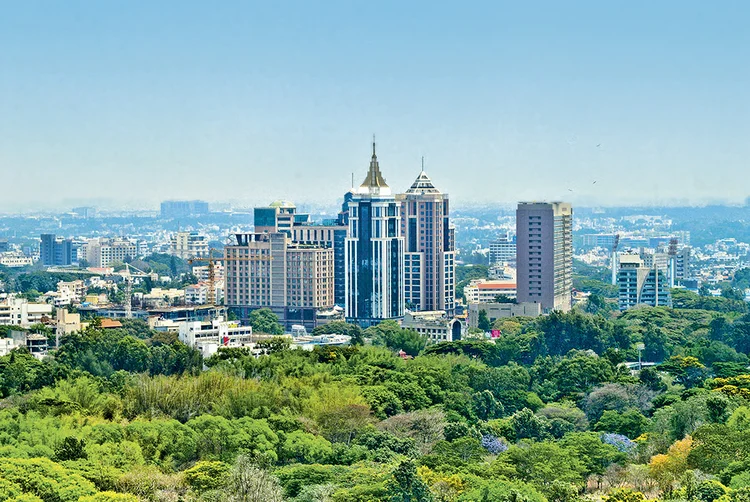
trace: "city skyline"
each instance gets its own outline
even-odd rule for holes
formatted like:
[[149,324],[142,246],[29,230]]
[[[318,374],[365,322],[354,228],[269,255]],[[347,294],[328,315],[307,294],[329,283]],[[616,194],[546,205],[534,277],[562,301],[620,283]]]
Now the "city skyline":
[[[456,204],[568,199],[575,205],[652,205],[744,201],[750,194],[742,184],[730,182],[743,174],[750,149],[745,139],[750,132],[747,55],[750,37],[742,25],[750,9],[744,2],[726,2],[718,10],[697,2],[630,3],[626,6],[595,3],[516,5],[486,2],[471,5],[328,3],[319,7],[295,2],[281,6],[232,1],[211,7],[195,2],[102,4],[82,1],[8,4],[0,21],[1,64],[10,70],[0,75],[0,170],[11,190],[0,204],[0,212],[62,206],[64,201],[109,201],[116,207],[154,207],[166,199],[238,200],[251,206],[267,197],[333,203],[350,185],[351,173],[360,173],[371,134],[377,133],[380,156],[389,167],[389,185],[408,188],[425,156],[428,175],[449,190]],[[27,183],[32,172],[42,183]]]

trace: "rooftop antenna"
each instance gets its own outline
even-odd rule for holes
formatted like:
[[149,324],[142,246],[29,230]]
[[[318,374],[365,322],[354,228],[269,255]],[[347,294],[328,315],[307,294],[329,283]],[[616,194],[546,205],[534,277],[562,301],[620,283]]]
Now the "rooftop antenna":
[[424,172],[424,156],[422,156],[421,159],[421,171]]
[[351,176],[351,188],[354,189],[354,177],[355,175],[352,171]]

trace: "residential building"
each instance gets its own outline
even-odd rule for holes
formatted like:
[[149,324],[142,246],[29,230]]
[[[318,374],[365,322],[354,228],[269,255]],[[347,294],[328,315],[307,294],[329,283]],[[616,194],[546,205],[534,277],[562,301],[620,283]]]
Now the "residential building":
[[542,307],[540,303],[525,302],[519,303],[500,303],[490,302],[473,303],[469,305],[468,312],[468,323],[470,327],[474,328],[478,327],[478,317],[480,311],[485,311],[490,322],[493,323],[499,319],[517,317],[539,317],[542,313]]
[[81,331],[82,329],[80,314],[76,313],[70,313],[67,309],[61,308],[56,310],[56,333],[58,336],[62,336]]
[[198,200],[183,201],[181,200],[162,201],[160,208],[160,215],[162,219],[175,219],[192,217],[205,215],[209,214],[209,207],[207,202]]
[[516,214],[517,256],[517,297],[520,302],[532,302],[541,303],[544,313],[554,310],[567,311],[572,308],[572,207],[569,203],[559,202],[546,203],[534,202],[520,202]]
[[5,239],[0,239],[0,253],[4,253],[10,251],[10,247],[9,242]]
[[240,319],[247,320],[253,310],[268,307],[278,315],[282,323],[289,329],[293,323],[314,329],[317,322],[317,311],[331,309],[334,304],[334,252],[331,248],[293,243],[285,232],[235,234],[236,244],[225,246],[225,304],[239,315]]
[[45,319],[50,318],[52,313],[52,305],[44,303],[30,303],[25,299],[17,297],[11,294],[4,294],[0,296],[0,325],[14,325],[27,327],[33,324],[40,323]]
[[43,266],[70,266],[73,262],[73,244],[72,240],[58,237],[54,234],[42,234],[40,237],[40,261]]
[[129,240],[121,238],[94,238],[86,241],[81,248],[82,253],[91,268],[106,268],[117,262],[122,263],[135,259],[138,255],[138,248],[137,244]]
[[381,173],[373,141],[373,151],[367,176],[348,203],[349,234],[346,239],[345,256],[346,270],[345,281],[347,321],[364,327],[376,324],[387,319],[399,319],[403,317],[405,300],[404,293],[404,239],[401,234],[401,226],[399,206]]
[[424,336],[433,343],[457,341],[463,339],[466,333],[466,325],[461,320],[448,315],[443,311],[430,311],[414,312],[406,311],[401,326],[404,328],[411,329]]
[[[187,305],[204,305],[208,303],[209,282],[201,282],[200,283],[186,287],[184,291],[184,300]],[[223,300],[223,280],[214,282],[214,297],[216,304],[221,304]]]
[[690,246],[685,246],[678,250],[676,255],[674,257],[674,272],[676,282],[681,282],[687,279],[691,278],[691,260],[692,250]]
[[81,302],[85,298],[87,291],[87,286],[83,280],[74,280],[69,282],[61,281],[57,282],[57,293],[66,294],[75,302]]
[[7,267],[13,268],[29,266],[33,265],[33,259],[20,253],[12,252],[8,252],[4,253],[0,253],[0,265]]
[[404,299],[412,311],[445,311],[449,317],[453,315],[455,308],[455,230],[450,221],[449,197],[438,190],[423,169],[406,193],[395,196],[400,205],[401,229],[405,248],[404,255]]
[[672,302],[668,278],[665,271],[657,267],[646,267],[642,258],[638,255],[622,254],[619,258],[619,268],[617,280],[619,289],[619,307],[621,311],[640,305],[659,306],[672,306]]
[[464,294],[467,304],[483,302],[493,302],[499,295],[514,300],[517,296],[517,284],[515,279],[507,280],[493,280],[480,279],[472,280],[464,289]]
[[[188,346],[198,349],[204,357],[208,357],[217,351],[219,347],[248,348],[253,348],[256,341],[253,337],[253,331],[251,326],[243,326],[235,321],[225,321],[222,317],[209,322],[199,321],[189,321],[177,323],[178,329],[178,339]],[[260,336],[259,340],[268,337]]]
[[24,346],[32,355],[38,359],[44,358],[48,353],[48,341],[46,335],[34,333],[28,333],[24,331],[12,331],[10,338],[0,338],[0,356],[8,355],[11,351]]
[[207,237],[194,231],[189,232],[178,232],[172,235],[170,239],[170,254],[186,260],[192,258],[201,258],[209,256],[209,243]]
[[507,233],[503,236],[501,236],[489,243],[489,261],[490,265],[506,263],[511,263],[515,264],[516,260],[516,242],[515,237],[511,238]]

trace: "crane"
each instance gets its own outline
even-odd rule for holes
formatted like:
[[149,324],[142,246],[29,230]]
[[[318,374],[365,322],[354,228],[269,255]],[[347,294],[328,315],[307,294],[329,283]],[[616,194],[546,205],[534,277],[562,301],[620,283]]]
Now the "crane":
[[188,264],[191,265],[195,262],[207,262],[208,266],[208,288],[206,296],[206,301],[207,305],[214,306],[216,303],[216,292],[215,288],[216,284],[215,269],[215,264],[224,260],[223,256],[215,258],[209,256],[207,257],[194,257],[187,260]]
[[[137,268],[127,263],[126,262],[124,271],[120,272],[124,279],[125,285],[125,318],[132,318],[132,290],[133,278],[136,277],[147,278],[152,276]],[[137,272],[135,273],[131,272],[131,268]]]

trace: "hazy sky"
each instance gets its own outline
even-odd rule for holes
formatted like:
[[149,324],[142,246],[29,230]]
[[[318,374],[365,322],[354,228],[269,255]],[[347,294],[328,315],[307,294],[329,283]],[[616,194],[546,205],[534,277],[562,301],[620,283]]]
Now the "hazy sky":
[[360,184],[369,163],[371,134],[376,133],[381,167],[388,183],[398,192],[407,188],[419,172],[421,155],[435,184],[458,202],[562,198],[578,203],[613,204],[746,199],[750,191],[750,1],[664,1],[437,2],[395,1],[228,1],[0,0],[0,211],[104,199],[147,207],[167,198],[202,198],[210,201],[335,200],[350,186],[352,171]]

